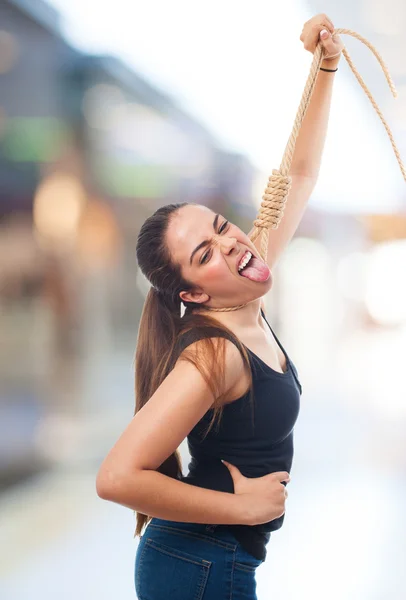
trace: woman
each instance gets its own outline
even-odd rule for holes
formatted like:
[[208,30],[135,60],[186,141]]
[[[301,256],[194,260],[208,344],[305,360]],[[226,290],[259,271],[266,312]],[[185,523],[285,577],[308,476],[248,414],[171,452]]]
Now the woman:
[[[137,534],[141,536],[136,555],[135,587],[139,600],[256,599],[255,569],[264,561],[270,534],[282,526],[293,454],[293,427],[298,415],[301,390],[297,370],[265,319],[263,296],[273,287],[271,269],[294,233],[317,178],[327,126],[333,76],[343,46],[338,36],[332,36],[334,26],[326,15],[318,15],[306,23],[300,36],[306,49],[313,53],[321,36],[325,56],[317,84],[297,142],[291,170],[292,184],[283,220],[270,237],[267,264],[260,257],[258,249],[238,227],[204,206],[186,203],[167,205],[157,210],[143,225],[137,242],[137,258],[140,268],[151,284],[141,317],[136,355],[136,414],[102,464],[97,477],[97,492],[100,497],[137,510]],[[187,475],[183,477],[178,448],[186,436],[192,458]],[[319,33],[327,29],[326,39]],[[181,317],[181,302],[186,308]]]

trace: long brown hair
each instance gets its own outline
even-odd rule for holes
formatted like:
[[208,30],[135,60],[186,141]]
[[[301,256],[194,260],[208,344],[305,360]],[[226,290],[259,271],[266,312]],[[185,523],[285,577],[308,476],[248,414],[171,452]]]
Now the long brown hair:
[[[179,343],[181,336],[192,329],[197,339],[202,339],[197,349],[184,348],[181,356],[192,363],[201,373],[208,385],[215,399],[213,405],[213,415],[205,435],[209,432],[217,417],[219,425],[223,409],[222,404],[225,398],[224,381],[226,338],[233,341],[239,349],[250,375],[250,399],[253,400],[252,380],[249,357],[245,348],[229,329],[207,314],[192,314],[191,310],[195,307],[202,307],[198,303],[182,301],[179,294],[182,290],[188,291],[194,288],[193,283],[184,279],[181,273],[181,265],[175,264],[171,257],[166,241],[166,234],[171,218],[182,207],[192,203],[186,202],[166,205],[160,208],[143,223],[138,237],[136,250],[137,260],[141,271],[151,284],[143,308],[139,326],[135,359],[135,408],[134,415],[144,406],[173,368],[178,357]],[[182,468],[179,450],[177,449],[156,469],[161,473],[177,479],[182,476]],[[143,528],[152,517],[136,511],[137,513],[135,534],[141,536]],[[181,316],[181,301],[186,307],[183,317]]]

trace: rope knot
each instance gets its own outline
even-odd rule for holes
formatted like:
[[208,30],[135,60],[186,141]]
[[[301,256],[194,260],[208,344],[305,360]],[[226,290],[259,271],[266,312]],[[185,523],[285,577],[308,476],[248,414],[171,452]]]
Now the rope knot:
[[254,222],[254,226],[259,228],[276,229],[283,215],[283,210],[291,187],[292,179],[289,175],[283,175],[279,169],[273,169],[272,174],[269,178],[264,194],[262,197],[261,207],[258,215]]

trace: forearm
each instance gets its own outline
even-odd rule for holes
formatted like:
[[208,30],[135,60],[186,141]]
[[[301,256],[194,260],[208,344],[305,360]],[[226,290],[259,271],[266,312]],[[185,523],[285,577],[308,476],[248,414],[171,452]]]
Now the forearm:
[[[290,170],[290,174],[303,175],[314,178],[318,177],[327,131],[335,73],[319,71],[314,91],[297,139]],[[334,69],[339,65],[340,57],[329,61],[323,60],[321,65],[323,68]]]
[[191,485],[165,475],[153,470],[143,470],[136,473],[122,477],[120,481],[111,484],[105,492],[99,493],[100,497],[117,503],[147,515],[163,519],[186,522],[216,524],[246,524],[248,516],[242,509],[241,500],[236,494],[211,490]]

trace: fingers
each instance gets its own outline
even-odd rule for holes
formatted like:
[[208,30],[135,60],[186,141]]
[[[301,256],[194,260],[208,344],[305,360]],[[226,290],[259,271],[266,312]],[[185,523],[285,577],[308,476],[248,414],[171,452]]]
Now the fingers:
[[332,33],[333,32],[335,28],[333,23],[329,17],[326,14],[322,13],[317,15],[311,19],[316,25],[325,25],[330,32]]
[[310,29],[304,31],[301,37],[301,41],[303,41],[304,46],[305,50],[310,51],[308,52],[314,53],[319,42],[322,38],[320,37],[321,31],[326,30],[326,25],[321,23],[313,23]]
[[320,32],[319,37],[322,43],[322,45],[324,49],[324,54],[327,55],[334,53],[334,42],[333,42],[331,33],[326,30],[327,29],[322,29]]
[[328,58],[340,55],[340,45],[339,36],[333,36],[324,28],[320,33],[320,39],[322,43],[324,56]]
[[324,14],[325,20],[325,22],[329,29],[332,34],[335,28],[331,20],[325,15]]
[[240,475],[240,472],[237,467],[231,464],[226,461],[221,459],[221,461],[229,470],[232,476],[235,476]]
[[328,16],[324,14],[318,14],[304,24],[300,37],[300,39],[304,44],[305,49],[309,51],[314,52],[316,47],[319,42],[319,36],[321,30],[325,29],[332,35],[335,29],[334,24]]

